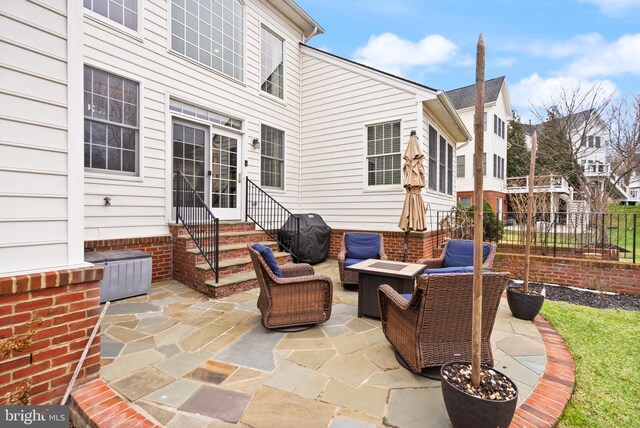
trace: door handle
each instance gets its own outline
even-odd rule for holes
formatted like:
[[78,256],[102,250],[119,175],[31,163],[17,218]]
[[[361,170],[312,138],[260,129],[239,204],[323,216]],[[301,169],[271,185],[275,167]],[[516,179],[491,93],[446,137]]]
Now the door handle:
[[242,180],[242,173],[238,173],[237,176],[237,182],[239,182],[239,184]]

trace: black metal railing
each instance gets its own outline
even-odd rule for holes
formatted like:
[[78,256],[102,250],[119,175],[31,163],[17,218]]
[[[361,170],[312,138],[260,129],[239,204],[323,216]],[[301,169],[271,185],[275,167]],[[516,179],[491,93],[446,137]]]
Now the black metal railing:
[[246,190],[245,194],[246,198],[246,211],[245,220],[251,220],[274,240],[278,242],[280,248],[284,251],[291,253],[293,261],[296,261],[299,247],[299,240],[300,218],[288,210],[252,181],[246,177]]
[[215,278],[216,284],[219,280],[219,219],[213,215],[210,209],[204,201],[200,193],[195,190],[193,186],[180,170],[174,176],[176,181],[175,186],[176,191],[174,197],[176,209],[176,223],[181,222],[191,237],[209,265],[215,273]]
[[[544,212],[535,214],[533,221],[531,250],[533,254],[560,256],[573,256],[596,257],[633,263],[637,263],[640,258],[640,216],[636,213],[612,212],[585,213],[579,212]],[[483,240],[497,243],[500,250],[516,252],[524,250],[527,213],[509,212],[500,217],[494,213],[483,213]],[[431,229],[436,231],[436,242],[438,246],[448,238],[459,239],[473,239],[473,214],[460,210],[454,210],[447,212],[434,212],[429,218]]]

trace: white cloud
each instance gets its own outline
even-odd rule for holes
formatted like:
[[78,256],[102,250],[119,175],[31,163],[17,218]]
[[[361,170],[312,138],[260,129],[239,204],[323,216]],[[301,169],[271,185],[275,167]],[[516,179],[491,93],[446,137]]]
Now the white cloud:
[[541,77],[539,74],[535,73],[522,79],[516,83],[510,86],[509,92],[512,104],[518,111],[524,123],[530,119],[536,123],[536,119],[530,110],[540,108],[552,104],[553,100],[558,100],[563,90],[569,92],[578,88],[585,91],[595,85],[600,85],[602,99],[605,99],[617,90],[616,84],[608,80],[601,80],[593,81],[571,76],[561,76],[546,78]]
[[611,43],[598,43],[571,63],[566,69],[567,74],[586,77],[601,76],[613,76],[627,73],[640,74],[640,33],[625,35]]
[[640,0],[581,0],[582,2],[591,3],[597,5],[604,13],[612,15],[620,15],[627,10],[640,7]]
[[556,59],[571,57],[587,53],[596,47],[606,44],[602,36],[597,33],[590,33],[575,36],[567,41],[556,42],[542,41],[535,41],[528,47],[524,49],[534,56],[540,57]]
[[[356,49],[354,56],[355,61],[401,76],[407,76],[415,67],[420,67],[432,69],[442,64],[451,63],[457,55],[459,49],[453,42],[440,35],[429,35],[416,42],[402,38],[392,33],[384,33],[379,35],[372,35],[366,45]],[[461,58],[462,64],[465,58]]]

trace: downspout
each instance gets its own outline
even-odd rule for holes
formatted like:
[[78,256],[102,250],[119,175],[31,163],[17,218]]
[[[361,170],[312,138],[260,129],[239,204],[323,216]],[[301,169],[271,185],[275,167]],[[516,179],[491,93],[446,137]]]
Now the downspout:
[[318,33],[318,26],[314,26],[314,27],[310,35],[308,36],[304,35],[304,32],[303,35],[303,43],[305,44],[313,37]]

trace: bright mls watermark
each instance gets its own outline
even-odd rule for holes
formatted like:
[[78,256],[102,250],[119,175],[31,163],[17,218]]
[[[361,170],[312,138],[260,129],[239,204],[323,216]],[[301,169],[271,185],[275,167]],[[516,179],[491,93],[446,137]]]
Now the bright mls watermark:
[[68,428],[69,424],[69,408],[66,406],[53,406],[0,406],[0,427],[5,428],[32,427],[30,428]]

